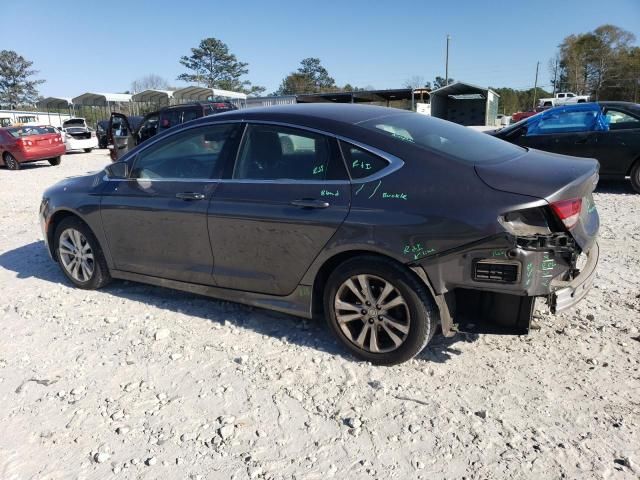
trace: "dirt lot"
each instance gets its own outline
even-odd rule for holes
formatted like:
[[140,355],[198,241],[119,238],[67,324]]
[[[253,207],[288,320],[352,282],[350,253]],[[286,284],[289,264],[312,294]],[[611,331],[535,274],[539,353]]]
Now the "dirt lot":
[[108,162],[105,151],[64,156],[61,166],[33,165],[16,172],[0,169],[0,479],[93,479],[116,478],[243,479],[408,478],[441,479],[544,479],[640,479],[640,197],[624,184],[603,184],[595,197],[601,216],[601,260],[595,287],[579,308],[554,318],[540,304],[537,321],[540,329],[525,337],[478,336],[437,337],[418,359],[396,367],[382,368],[355,361],[337,347],[325,326],[282,315],[153,287],[118,281],[98,292],[73,289],[44,250],[37,214],[42,191],[60,178],[96,170]]

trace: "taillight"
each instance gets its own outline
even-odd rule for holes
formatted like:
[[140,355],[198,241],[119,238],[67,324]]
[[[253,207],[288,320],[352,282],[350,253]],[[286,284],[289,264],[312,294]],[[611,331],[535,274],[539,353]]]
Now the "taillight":
[[582,199],[577,199],[565,200],[551,203],[551,208],[557,216],[564,224],[569,229],[573,228],[576,224],[580,216],[582,205]]
[[32,146],[33,144],[33,142],[32,141],[27,139],[19,138],[17,141],[18,144],[24,147],[27,146]]

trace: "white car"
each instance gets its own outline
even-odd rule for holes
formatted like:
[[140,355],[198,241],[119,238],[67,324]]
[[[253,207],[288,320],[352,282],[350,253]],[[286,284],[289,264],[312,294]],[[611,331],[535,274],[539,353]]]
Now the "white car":
[[73,150],[83,150],[87,153],[98,147],[98,140],[94,131],[88,127],[84,118],[73,118],[63,122],[61,130],[67,152]]

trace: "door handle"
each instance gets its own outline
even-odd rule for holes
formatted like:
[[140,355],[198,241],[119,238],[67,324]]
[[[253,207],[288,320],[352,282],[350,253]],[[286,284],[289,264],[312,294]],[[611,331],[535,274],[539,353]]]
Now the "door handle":
[[201,200],[205,198],[205,195],[201,193],[191,192],[181,192],[183,193],[178,193],[176,194],[176,198],[188,201],[197,200]]
[[297,199],[299,200],[294,200],[290,202],[291,205],[303,208],[327,208],[330,204],[326,201],[314,199]]

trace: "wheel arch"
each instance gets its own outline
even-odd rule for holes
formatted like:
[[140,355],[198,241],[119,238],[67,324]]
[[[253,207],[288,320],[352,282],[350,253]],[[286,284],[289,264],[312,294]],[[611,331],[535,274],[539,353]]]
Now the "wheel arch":
[[47,224],[46,234],[47,236],[47,244],[52,258],[57,262],[57,258],[54,247],[54,238],[55,232],[58,226],[64,219],[72,217],[77,219],[83,223],[92,233],[95,238],[95,233],[88,223],[76,212],[71,210],[61,209],[52,214]]
[[420,275],[412,268],[393,257],[376,251],[361,249],[356,249],[338,252],[324,261],[317,271],[313,280],[311,306],[312,314],[316,318],[323,313],[323,304],[324,290],[327,281],[332,272],[341,264],[350,259],[362,256],[376,257],[392,262],[405,270],[411,275],[415,277],[418,281],[426,286],[434,301],[440,309],[440,305],[435,297],[434,291],[426,275]]
[[639,155],[631,162],[625,176],[630,176],[632,172],[636,166],[640,165],[640,155]]

